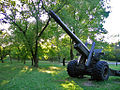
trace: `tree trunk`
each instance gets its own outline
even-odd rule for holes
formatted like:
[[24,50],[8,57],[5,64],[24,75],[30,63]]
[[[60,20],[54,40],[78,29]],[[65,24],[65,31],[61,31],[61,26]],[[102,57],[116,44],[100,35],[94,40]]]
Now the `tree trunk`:
[[19,55],[16,57],[19,59],[17,59],[19,63],[20,59],[20,56]]
[[9,54],[9,58],[11,65],[12,63],[11,54],[10,56]]
[[[72,45],[70,46],[70,58],[72,60],[74,59],[74,53],[73,53],[73,44],[75,43],[73,41],[72,39],[70,39],[70,44]],[[74,19],[75,19],[75,13],[76,13],[76,10],[74,10]],[[73,29],[73,32],[75,34],[75,30]],[[74,27],[73,27],[74,28]]]
[[73,60],[74,59],[73,48],[72,44],[71,43],[70,54],[70,59]]
[[31,59],[32,63],[31,65],[33,66],[34,65],[34,61],[32,57]]
[[34,54],[33,50],[31,46],[30,49],[32,56],[31,61],[32,59],[32,66],[37,67],[38,67],[38,63],[37,54],[37,48],[38,50],[37,44],[35,48],[35,52]]
[[[35,53],[33,57],[34,61],[34,67],[38,67],[38,57],[37,59],[38,53],[38,37],[36,37],[35,48]],[[39,32],[37,31],[36,31],[37,33]]]
[[17,47],[19,52],[17,56],[18,59],[17,59],[19,63],[20,59],[20,55],[19,55],[21,51],[19,47]]
[[65,66],[65,58],[63,58],[63,66]]
[[[39,29],[38,24],[39,26],[38,22],[39,18],[38,20],[38,13],[36,19],[35,17],[36,21],[36,36],[35,47],[35,51],[33,59],[34,59],[34,67],[38,67],[38,58],[37,60],[38,52],[38,41],[39,37],[38,32]],[[38,7],[39,7],[39,6],[38,5]]]
[[3,63],[4,63],[3,59],[2,62]]
[[37,60],[36,58],[34,67],[38,67],[38,58]]
[[35,54],[33,57],[34,63],[34,67],[38,67],[38,60]]
[[26,60],[24,58],[24,64],[26,64]]
[[3,58],[2,56],[1,58],[1,62],[4,63]]

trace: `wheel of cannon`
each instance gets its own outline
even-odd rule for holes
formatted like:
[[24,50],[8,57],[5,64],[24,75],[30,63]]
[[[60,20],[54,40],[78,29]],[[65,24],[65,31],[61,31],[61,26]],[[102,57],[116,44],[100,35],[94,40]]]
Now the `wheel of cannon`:
[[69,62],[67,66],[67,71],[69,75],[69,76],[74,77],[78,77],[79,75],[79,73],[76,67],[77,65],[77,60],[73,60]]
[[98,61],[95,66],[93,70],[93,74],[92,78],[95,80],[101,81],[108,80],[109,76],[109,67],[107,62],[103,61]]

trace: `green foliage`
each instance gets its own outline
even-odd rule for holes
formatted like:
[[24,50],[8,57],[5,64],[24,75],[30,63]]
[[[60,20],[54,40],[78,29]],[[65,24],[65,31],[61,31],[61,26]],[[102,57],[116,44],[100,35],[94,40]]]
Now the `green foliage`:
[[113,61],[120,61],[120,50],[119,41],[118,43],[108,44],[102,44],[106,46],[105,47],[104,49],[105,55],[103,57],[103,59]]
[[95,39],[95,35],[100,33],[104,33],[106,32],[103,27],[102,24],[104,22],[104,18],[107,17],[103,14],[105,13],[109,13],[107,12],[106,12],[105,8],[101,7],[102,4],[101,1],[97,0],[91,1],[81,1],[83,0],[79,1],[78,0],[74,1],[70,1],[72,0],[68,1],[68,5],[64,6],[65,7],[61,10],[60,15],[60,16],[69,27],[73,27],[73,29],[76,35],[82,39],[84,40],[88,38],[89,37],[94,40]]
[[[43,0],[43,3],[39,0],[40,1],[26,0],[20,0],[20,4],[12,0],[8,0],[10,1],[0,1],[3,8],[2,12],[3,12],[5,16],[4,21],[10,23],[11,25],[10,29],[14,30],[13,31],[11,35],[11,41],[14,45],[11,45],[11,55],[14,57],[19,57],[23,58],[25,57],[37,60],[37,58],[40,59],[45,59],[58,60],[61,58],[66,58],[68,61],[70,58],[70,48],[72,44],[70,41],[70,39],[58,24],[52,20],[50,22],[43,34],[40,37],[41,32],[44,28],[48,19],[47,13],[44,9],[44,8],[45,7],[48,12],[51,9],[57,13],[60,17],[75,34],[84,42],[85,42],[88,37],[93,40],[96,41],[96,36],[101,33],[106,33],[106,31],[103,27],[104,18],[106,18],[109,14],[104,6],[104,2],[101,0],[91,0],[93,1],[88,0],[82,1],[84,0],[74,0],[76,1],[70,0]],[[42,20],[42,16],[43,16],[45,15],[47,16],[45,20]],[[7,9],[11,12],[9,13],[6,12],[5,9]],[[45,6],[43,7],[42,4]],[[75,51],[72,52],[76,53]]]
[[9,56],[9,48],[10,50],[9,45],[9,34],[5,32],[2,32],[2,34],[0,34],[0,60],[3,60],[8,54]]
[[106,56],[105,54],[104,59],[114,61],[119,61],[120,63],[120,49],[114,49],[116,50],[112,50],[111,52],[106,52]]
[[8,49],[9,48],[5,47],[0,46],[0,59],[3,60],[9,53]]

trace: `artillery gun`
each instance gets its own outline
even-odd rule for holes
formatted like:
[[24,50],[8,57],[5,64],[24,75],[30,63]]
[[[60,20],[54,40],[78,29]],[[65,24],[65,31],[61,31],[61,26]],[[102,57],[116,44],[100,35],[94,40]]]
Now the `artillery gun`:
[[67,71],[69,75],[69,76],[74,77],[83,77],[83,75],[89,75],[92,77],[90,78],[94,80],[101,81],[108,80],[109,76],[120,76],[120,71],[114,70],[109,68],[109,67],[108,63],[104,61],[100,61],[100,56],[104,54],[103,52],[102,54],[102,49],[94,49],[95,47],[95,43],[94,41],[90,50],[89,50],[87,46],[74,34],[60,18],[60,17],[55,14],[51,9],[49,12],[49,14],[63,29],[70,37],[74,42],[75,42],[74,47],[78,52],[80,55],[78,59],[79,60],[73,60],[69,62],[67,67]]

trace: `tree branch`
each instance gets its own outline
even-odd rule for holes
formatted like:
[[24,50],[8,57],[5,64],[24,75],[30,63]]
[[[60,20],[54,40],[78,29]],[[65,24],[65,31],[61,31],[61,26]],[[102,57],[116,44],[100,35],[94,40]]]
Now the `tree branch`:
[[[21,32],[23,32],[24,35],[25,33],[21,27],[12,19],[8,16],[6,14],[2,13],[6,18],[4,18],[8,20],[9,19],[14,25],[18,27]],[[7,22],[5,20],[2,21]]]
[[[15,23],[15,19],[16,13],[14,13],[12,9],[9,10],[12,12],[14,20],[13,20]],[[15,12],[16,12],[16,11],[15,10]]]
[[42,34],[49,24],[49,23],[51,19],[50,16],[46,24],[40,33],[39,32],[38,38],[41,37]]

